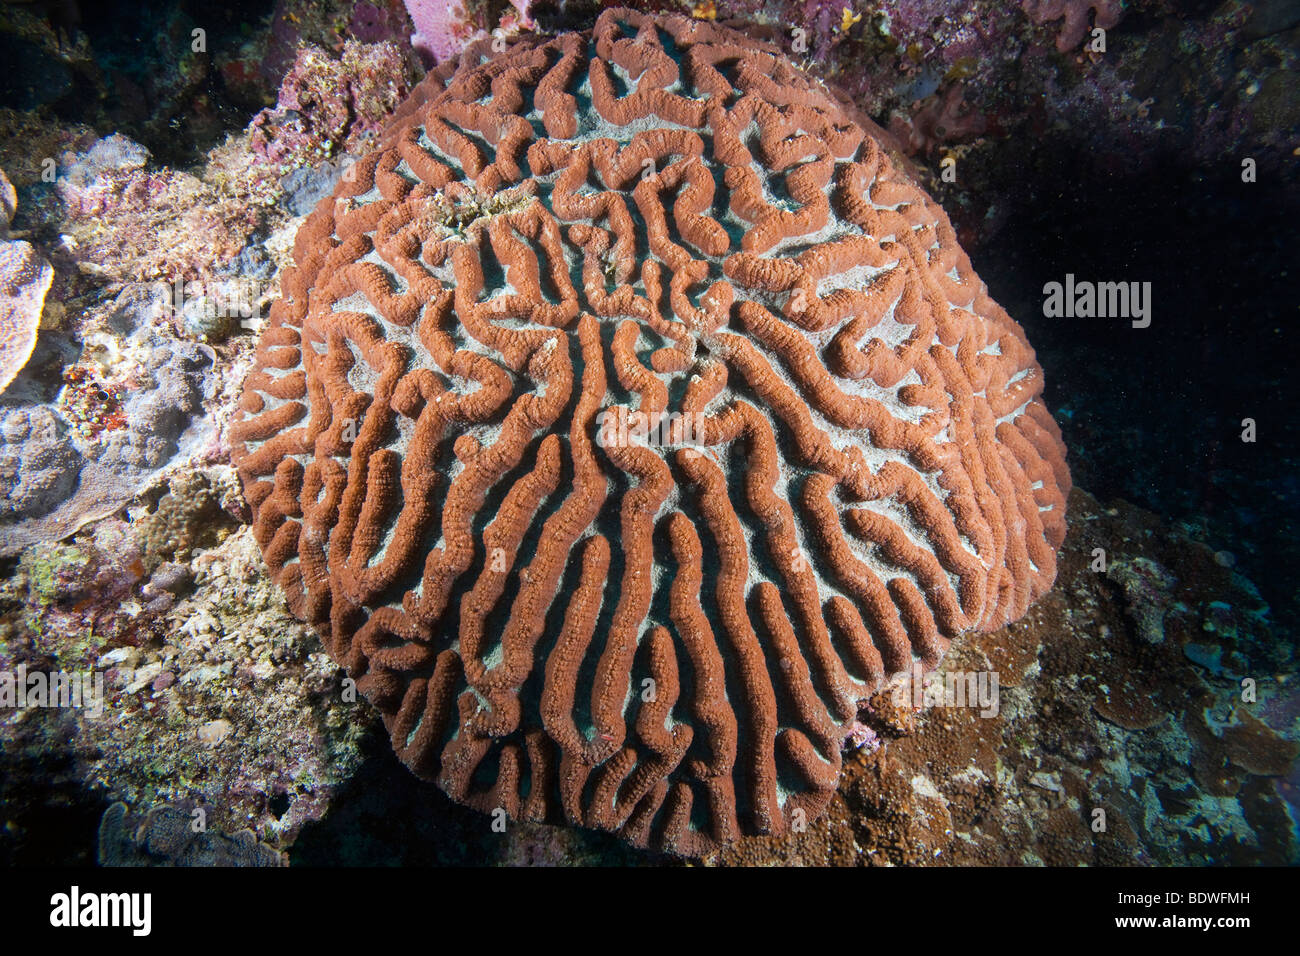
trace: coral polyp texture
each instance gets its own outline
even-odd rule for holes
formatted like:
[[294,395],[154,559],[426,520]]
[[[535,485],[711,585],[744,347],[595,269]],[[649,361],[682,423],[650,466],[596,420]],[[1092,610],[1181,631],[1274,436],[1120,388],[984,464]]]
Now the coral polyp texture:
[[230,438],[266,562],[297,614],[320,627],[330,652],[380,711],[400,759],[458,800],[490,812],[617,831],[632,842],[696,856],[745,834],[783,834],[822,813],[836,789],[843,745],[869,695],[896,673],[936,665],[953,635],[1011,622],[1052,585],[1069,480],[1058,430],[1039,397],[1044,378],[1020,328],[986,293],[942,212],[824,90],[772,49],[711,23],[611,9],[589,33],[525,39],[502,53],[479,41],[428,77],[397,113],[376,151],[357,163],[301,228]]

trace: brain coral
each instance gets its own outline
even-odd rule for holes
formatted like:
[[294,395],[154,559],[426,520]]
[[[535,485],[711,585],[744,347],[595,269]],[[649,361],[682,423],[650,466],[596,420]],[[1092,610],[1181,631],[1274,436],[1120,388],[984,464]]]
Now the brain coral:
[[377,150],[358,163],[301,228],[230,439],[267,563],[296,613],[321,628],[331,653],[380,711],[400,759],[461,802],[528,820],[570,821],[685,854],[699,854],[745,833],[784,833],[823,811],[837,786],[843,742],[868,694],[916,660],[935,666],[953,634],[1010,622],[1052,585],[1069,481],[1058,430],[1039,398],[1043,376],[1019,326],[987,296],[943,213],[821,89],[773,50],[713,24],[611,9],[589,34],[529,39],[500,54],[480,42],[427,79],[396,115]]

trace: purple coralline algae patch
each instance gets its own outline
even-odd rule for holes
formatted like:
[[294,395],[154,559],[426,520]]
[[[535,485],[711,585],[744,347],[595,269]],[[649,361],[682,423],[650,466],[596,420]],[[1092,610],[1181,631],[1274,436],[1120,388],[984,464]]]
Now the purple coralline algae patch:
[[358,152],[364,150],[377,134],[383,120],[405,96],[409,89],[404,59],[394,43],[367,45],[347,40],[338,59],[317,47],[302,47],[280,86],[277,104],[254,117],[250,127],[252,150],[284,174],[300,166],[314,164],[341,151]]

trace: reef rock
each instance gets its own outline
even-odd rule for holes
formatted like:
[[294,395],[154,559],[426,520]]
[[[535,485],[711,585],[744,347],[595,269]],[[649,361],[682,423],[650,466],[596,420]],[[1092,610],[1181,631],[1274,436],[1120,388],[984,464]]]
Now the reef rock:
[[77,483],[82,460],[57,415],[46,406],[23,406],[4,410],[0,415],[0,487],[4,492],[4,500],[0,507],[0,516],[26,518],[47,513],[70,496]]
[[[26,495],[21,505],[0,513],[0,555],[10,555],[35,542],[59,540],[89,522],[112,514],[145,489],[166,467],[199,451],[213,440],[217,428],[203,405],[213,392],[214,353],[208,346],[164,336],[150,321],[158,306],[158,292],[145,287],[129,287],[115,301],[110,325],[126,333],[113,340],[113,364],[122,380],[107,388],[88,373],[83,381],[69,380],[57,406],[25,404],[6,414],[0,440],[0,480]],[[67,462],[76,480],[44,473],[56,460]],[[60,417],[74,424],[67,440],[53,415],[56,406]]]
[[0,170],[0,393],[5,390],[25,365],[35,347],[44,301],[54,277],[52,266],[28,242],[9,239],[9,228],[16,206],[16,193],[8,178]]
[[207,818],[201,808],[167,805],[152,808],[140,818],[133,818],[121,802],[111,805],[102,818],[98,839],[98,857],[100,865],[113,867],[132,866],[272,867],[285,865],[281,854],[272,847],[259,842],[252,830],[244,830],[230,836],[198,826],[195,821]]

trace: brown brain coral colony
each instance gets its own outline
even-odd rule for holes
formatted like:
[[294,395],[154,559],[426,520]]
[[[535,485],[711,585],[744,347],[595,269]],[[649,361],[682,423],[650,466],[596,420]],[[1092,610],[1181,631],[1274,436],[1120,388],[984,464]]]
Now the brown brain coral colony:
[[1015,620],[1053,582],[1069,481],[1058,429],[1040,399],[1043,375],[1020,328],[986,293],[942,212],[822,90],[774,50],[710,23],[610,9],[589,34],[527,40],[499,53],[484,42],[430,76],[396,115],[382,142],[303,225],[231,437],[260,544],[294,611],[323,630],[330,651],[382,713],[398,755],[460,802],[523,819],[563,821],[620,832],[629,841],[694,856],[747,833],[780,833],[823,812],[838,783],[842,745],[862,702],[893,673],[938,662],[953,634]]

